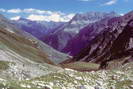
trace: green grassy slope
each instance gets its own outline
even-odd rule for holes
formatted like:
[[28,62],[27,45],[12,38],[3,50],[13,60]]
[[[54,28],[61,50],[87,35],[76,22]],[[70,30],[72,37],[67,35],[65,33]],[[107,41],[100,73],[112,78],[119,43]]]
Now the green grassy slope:
[[15,34],[13,34],[3,29],[0,29],[0,40],[1,44],[5,45],[10,49],[16,52],[17,53],[18,53],[24,57],[26,57],[34,61],[41,62],[50,63],[48,64],[53,64],[48,58],[46,54],[40,50],[36,48],[36,44],[32,43],[30,40],[26,39],[25,38]]
[[87,71],[98,70],[100,65],[99,64],[91,63],[87,62],[89,63],[85,62],[73,62],[75,63],[62,64],[61,66],[65,68],[67,68],[74,69],[80,71]]

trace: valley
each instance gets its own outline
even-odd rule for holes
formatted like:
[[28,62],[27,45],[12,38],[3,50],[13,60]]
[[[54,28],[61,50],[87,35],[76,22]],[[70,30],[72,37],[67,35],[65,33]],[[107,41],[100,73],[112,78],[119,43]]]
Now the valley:
[[[22,21],[13,21],[6,18],[2,15],[0,15],[0,76],[0,89],[132,89],[133,87],[133,26],[133,10],[123,16],[117,15],[113,12],[109,13],[99,13],[97,12],[93,13],[91,12],[84,15],[77,14],[70,22],[60,23],[56,23],[52,22],[48,24],[54,24],[50,31],[48,28],[45,34],[44,29],[44,22],[39,23],[34,21],[29,21],[25,19],[19,19]],[[23,28],[24,25],[27,28]],[[41,27],[43,31],[41,33]],[[27,32],[31,30],[33,32]],[[35,26],[40,28],[33,27]]]

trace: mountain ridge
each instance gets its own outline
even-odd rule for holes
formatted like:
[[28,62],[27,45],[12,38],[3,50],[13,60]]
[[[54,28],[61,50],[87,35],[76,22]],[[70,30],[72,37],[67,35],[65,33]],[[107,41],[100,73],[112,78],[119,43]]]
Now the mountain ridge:
[[[132,31],[133,27],[132,21],[133,23],[133,11],[132,11],[127,14],[123,16],[119,17],[111,18],[113,19],[108,20],[108,27],[100,33],[91,41],[90,42],[86,48],[82,50],[81,51],[79,54],[72,59],[65,61],[66,63],[78,61],[92,62],[101,64],[101,67],[106,67],[107,63],[114,60],[121,59],[121,61],[125,59],[125,57],[131,56],[127,59],[124,61],[132,60],[132,41],[133,40],[132,37],[133,32]],[[120,58],[124,58],[122,59]]]
[[[93,12],[94,13],[89,12],[88,13],[78,14],[75,15],[70,21],[59,28],[57,28],[57,30],[53,33],[52,34],[47,36],[47,37],[42,38],[43,41],[51,46],[56,49],[62,52],[65,52],[65,51],[64,50],[70,40],[76,36],[76,34],[78,34],[81,29],[85,27],[89,24],[96,22],[107,17],[110,18],[116,16],[117,16],[117,14],[112,12],[111,13]],[[66,52],[66,53],[70,53],[68,52]],[[95,22],[94,20],[95,18]]]

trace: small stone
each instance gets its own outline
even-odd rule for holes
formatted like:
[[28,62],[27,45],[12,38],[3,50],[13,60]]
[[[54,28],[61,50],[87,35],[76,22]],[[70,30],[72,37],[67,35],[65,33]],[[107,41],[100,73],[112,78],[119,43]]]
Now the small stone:
[[87,89],[83,86],[78,86],[77,89]]
[[50,89],[50,88],[46,86],[42,89]]
[[95,86],[95,89],[101,89],[97,86]]

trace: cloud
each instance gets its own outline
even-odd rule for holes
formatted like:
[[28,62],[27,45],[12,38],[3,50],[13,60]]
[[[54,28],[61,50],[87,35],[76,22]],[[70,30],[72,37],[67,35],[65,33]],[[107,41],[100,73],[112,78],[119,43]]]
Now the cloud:
[[9,10],[5,10],[9,13],[21,13],[23,11],[20,9],[11,9]]
[[22,17],[20,16],[14,16],[16,17],[12,17],[9,19],[14,20],[18,20]]
[[31,14],[33,15],[30,15],[26,18],[33,21],[40,21],[47,20],[46,17],[46,16],[41,15],[37,15]]
[[113,0],[109,1],[103,4],[104,5],[112,5],[116,3],[118,1],[116,0]]
[[[71,18],[72,20],[72,17],[76,14],[70,13],[72,14],[66,14],[59,11],[52,11],[46,10],[32,9],[34,8],[21,9],[17,8],[19,9],[10,9],[8,10],[4,9],[0,9],[0,12],[8,13],[9,15],[9,13],[14,16],[16,17],[10,17],[11,20],[16,20],[20,18],[18,17],[23,17],[23,16],[28,19],[35,21],[53,21],[57,22],[61,21],[62,22],[66,22],[70,20]],[[18,15],[20,16],[16,16],[16,14]]]
[[52,12],[51,11],[41,10],[30,8],[28,9],[24,9],[23,12],[26,13],[30,13],[43,14],[51,14]]
[[124,16],[126,14],[122,13],[121,12],[120,16]]
[[30,15],[26,18],[33,21],[44,21],[51,22],[49,21],[60,22],[66,22],[70,20],[71,18],[72,20],[72,17],[76,14],[67,14],[57,11],[58,12],[54,11],[56,12],[48,11],[44,11],[33,9],[25,9],[24,11],[28,13],[30,13]]
[[8,13],[21,13],[34,14],[52,14],[53,12],[52,11],[42,10],[30,8],[26,9],[11,9],[9,10],[1,9]]
[[71,19],[73,19],[71,18],[75,15],[74,14],[70,14],[65,16],[63,16],[57,13],[55,13],[53,14],[48,16],[44,15],[40,15],[32,14],[27,17],[27,19],[34,21],[44,21],[51,22],[49,21],[60,22],[66,22],[70,20]]

